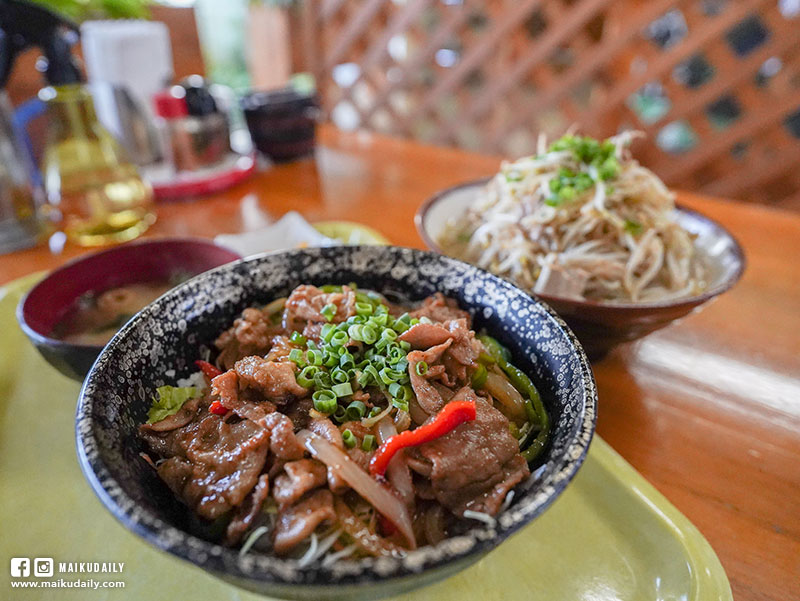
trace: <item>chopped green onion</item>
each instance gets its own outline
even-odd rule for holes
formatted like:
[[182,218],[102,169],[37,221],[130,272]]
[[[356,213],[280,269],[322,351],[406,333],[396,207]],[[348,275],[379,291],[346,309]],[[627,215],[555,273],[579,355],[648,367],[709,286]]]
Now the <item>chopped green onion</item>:
[[346,415],[347,421],[356,421],[362,419],[366,413],[366,406],[363,402],[359,401],[353,401],[346,407]]
[[322,308],[320,312],[329,322],[333,320],[337,312],[338,308],[335,304],[329,303]]
[[333,385],[331,389],[334,394],[338,397],[343,397],[352,395],[353,391],[351,386],[349,382],[342,383]]
[[416,364],[415,370],[418,376],[424,376],[428,371],[428,365],[425,361],[421,361]]
[[313,376],[315,388],[320,389],[329,389],[332,385],[331,377],[329,373],[324,371],[320,371]]
[[379,373],[380,381],[387,385],[388,385],[394,382],[398,379],[395,372],[389,368],[384,367]]
[[347,351],[344,351],[339,357],[338,362],[341,368],[346,369],[351,369],[355,367],[355,363],[353,355]]
[[328,390],[317,390],[312,395],[312,400],[315,409],[321,413],[330,414],[335,412],[337,405],[337,399],[336,394]]
[[337,354],[327,349],[323,350],[323,364],[327,367],[333,367],[338,364],[339,358]]
[[330,344],[335,347],[343,347],[348,341],[349,337],[347,332],[341,331],[337,331],[331,336]]
[[345,421],[346,411],[344,407],[338,403],[336,409],[333,415],[334,418],[337,422],[342,423]]
[[369,452],[372,450],[375,444],[375,438],[373,434],[368,434],[364,436],[362,443],[362,450]]
[[392,405],[398,409],[407,412],[409,411],[409,404],[407,401],[403,401],[397,398],[396,398],[392,400]]
[[377,406],[374,406],[370,411],[368,417],[372,418],[376,416],[382,412],[381,408]]
[[303,355],[303,351],[296,348],[291,350],[288,356],[289,360],[293,362],[300,367],[305,367],[306,363]]
[[293,331],[290,337],[290,341],[295,344],[302,345],[306,344],[307,338],[297,331]]
[[378,333],[374,327],[368,324],[363,326],[362,333],[362,341],[367,344],[370,345],[374,344],[378,338]]
[[363,315],[367,316],[372,315],[374,310],[374,306],[370,303],[360,302],[356,302],[355,306],[355,310],[357,315]]
[[331,379],[333,383],[341,384],[349,381],[349,378],[346,372],[338,367],[331,370],[330,375]]
[[354,434],[350,429],[345,429],[342,433],[343,442],[346,448],[353,448],[357,445],[357,440]]
[[332,336],[336,330],[336,328],[333,324],[327,323],[322,326],[320,333],[321,339],[325,342],[330,342]]
[[314,376],[319,372],[319,368],[315,366],[306,366],[296,377],[298,384],[305,388],[311,388],[314,384]]
[[315,366],[319,366],[323,364],[323,352],[318,350],[311,349],[307,351],[306,356],[308,363]]

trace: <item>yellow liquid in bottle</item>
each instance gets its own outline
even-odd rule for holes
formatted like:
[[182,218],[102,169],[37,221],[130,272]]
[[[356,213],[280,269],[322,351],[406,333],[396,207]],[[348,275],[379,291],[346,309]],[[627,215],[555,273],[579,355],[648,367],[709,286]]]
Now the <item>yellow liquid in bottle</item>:
[[135,167],[126,160],[120,147],[96,119],[91,99],[83,88],[70,86],[66,89],[58,88],[54,98],[48,100],[51,116],[51,139],[45,152],[43,168],[47,201],[45,212],[67,235],[73,241],[84,246],[91,246],[122,242],[138,237],[156,220],[152,211],[153,197],[151,187],[140,178]]

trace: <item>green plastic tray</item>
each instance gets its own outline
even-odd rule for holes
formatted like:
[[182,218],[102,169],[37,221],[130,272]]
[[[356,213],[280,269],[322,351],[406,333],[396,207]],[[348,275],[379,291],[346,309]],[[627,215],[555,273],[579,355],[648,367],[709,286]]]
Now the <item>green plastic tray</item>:
[[[124,529],[99,503],[81,474],[75,455],[73,421],[79,385],[50,368],[25,338],[15,321],[15,307],[21,295],[39,276],[32,275],[0,289],[0,505],[3,564],[0,568],[0,598],[29,601],[49,599],[79,600],[124,599],[158,601],[244,599],[258,599],[152,547]],[[461,601],[465,599],[544,600],[732,600],[729,583],[716,555],[696,528],[599,437],[595,437],[584,466],[566,491],[545,514],[478,563],[450,579],[401,597],[414,600]],[[95,575],[96,580],[124,580],[125,589],[11,589],[8,565],[13,557],[52,557],[57,562],[125,562],[121,576]]]

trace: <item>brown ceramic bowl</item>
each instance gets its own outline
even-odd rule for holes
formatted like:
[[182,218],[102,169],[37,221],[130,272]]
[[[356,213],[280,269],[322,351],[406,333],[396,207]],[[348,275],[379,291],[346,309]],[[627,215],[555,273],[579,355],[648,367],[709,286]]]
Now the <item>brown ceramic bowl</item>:
[[[745,267],[745,257],[742,249],[732,235],[716,222],[694,211],[678,206],[675,217],[682,227],[696,235],[696,247],[704,256],[710,270],[709,287],[701,294],[659,302],[625,303],[610,303],[537,295],[560,314],[576,334],[590,358],[601,359],[613,346],[640,338],[698,309],[705,303],[729,289],[740,279]],[[449,188],[435,195],[422,204],[415,217],[416,227],[425,244],[432,250],[443,253],[437,241],[448,218],[463,212],[480,194],[488,180],[482,179]]]

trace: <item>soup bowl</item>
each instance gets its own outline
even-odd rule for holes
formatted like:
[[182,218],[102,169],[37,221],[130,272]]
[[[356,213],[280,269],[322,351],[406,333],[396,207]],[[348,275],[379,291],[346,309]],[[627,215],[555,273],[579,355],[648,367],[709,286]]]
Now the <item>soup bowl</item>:
[[[733,287],[741,277],[745,267],[744,253],[736,239],[719,224],[695,211],[678,206],[674,217],[680,225],[695,236],[695,245],[709,272],[708,286],[703,292],[689,296],[650,302],[607,302],[559,297],[545,294],[535,295],[552,307],[572,328],[591,359],[599,360],[618,344],[635,340],[666,326],[696,310],[709,301]],[[418,232],[429,249],[445,254],[438,241],[449,219],[465,212],[479,197],[489,179],[481,179],[449,188],[435,195],[422,204],[414,218]]]
[[[244,588],[275,597],[294,599],[374,599],[410,590],[447,577],[470,565],[541,514],[559,496],[582,464],[594,430],[597,400],[595,384],[587,358],[571,331],[549,307],[503,280],[468,264],[432,253],[397,247],[345,246],[303,249],[263,255],[221,267],[193,279],[163,296],[134,317],[106,346],[83,384],[76,419],[77,449],[82,470],[101,501],[124,526],[157,547]],[[193,360],[208,352],[213,341],[247,306],[262,305],[287,294],[299,284],[352,283],[381,292],[393,300],[420,300],[440,290],[472,314],[476,330],[484,329],[510,349],[515,364],[531,376],[538,387],[553,422],[552,440],[531,467],[534,475],[515,489],[515,496],[492,525],[479,523],[437,544],[409,552],[406,556],[341,560],[331,565],[300,566],[297,560],[252,552],[245,554],[198,537],[189,526],[188,509],[180,505],[139,454],[145,450],[136,430],[145,420],[155,388],[194,372]]]
[[209,240],[188,238],[168,238],[133,242],[77,258],[47,275],[22,298],[17,309],[17,319],[22,329],[40,353],[51,365],[70,378],[82,381],[102,349],[102,344],[79,344],[59,339],[53,335],[54,328],[68,313],[78,299],[88,293],[96,293],[131,284],[168,281],[176,275],[191,276],[238,259],[240,255]]

